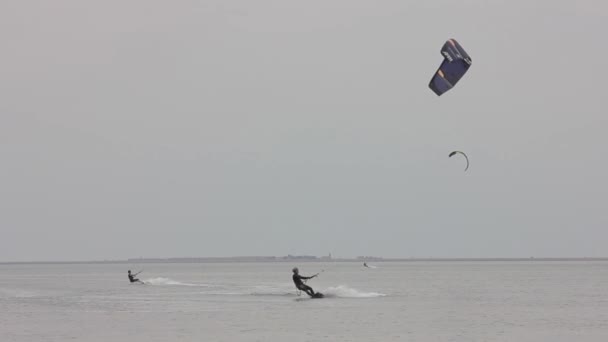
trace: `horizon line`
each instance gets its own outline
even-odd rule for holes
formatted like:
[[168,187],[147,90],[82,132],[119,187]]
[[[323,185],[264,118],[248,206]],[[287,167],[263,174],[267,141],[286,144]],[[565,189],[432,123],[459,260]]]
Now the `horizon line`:
[[287,256],[222,256],[200,257],[168,257],[164,258],[156,257],[143,257],[123,259],[83,260],[59,260],[43,261],[39,260],[29,261],[0,261],[0,265],[19,264],[115,264],[138,263],[203,263],[226,262],[291,262],[295,261],[302,262],[362,262],[366,261],[379,262],[410,262],[433,261],[608,261],[608,257],[398,257],[390,258],[370,256],[352,257],[344,257],[310,256],[306,255],[302,256],[297,256],[289,255]]

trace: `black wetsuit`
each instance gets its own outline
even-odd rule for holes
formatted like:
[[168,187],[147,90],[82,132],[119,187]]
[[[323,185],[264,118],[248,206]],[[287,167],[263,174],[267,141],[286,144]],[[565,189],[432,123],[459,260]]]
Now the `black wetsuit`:
[[294,273],[292,277],[294,283],[296,287],[297,288],[302,291],[306,292],[311,297],[315,295],[314,291],[311,287],[306,285],[302,280],[305,280],[313,278],[315,276],[307,277],[301,276],[298,274]]
[[135,276],[129,273],[128,276],[130,282],[132,283],[137,282],[142,282],[139,279],[135,278]]

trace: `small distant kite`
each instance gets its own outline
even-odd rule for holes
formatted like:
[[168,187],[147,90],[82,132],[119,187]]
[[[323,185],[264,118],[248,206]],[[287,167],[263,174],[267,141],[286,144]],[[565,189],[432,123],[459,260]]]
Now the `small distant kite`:
[[469,160],[467,156],[464,152],[458,151],[454,151],[449,154],[450,159],[453,155],[460,154],[464,156],[466,160],[466,166],[464,170],[465,172],[468,169],[469,165]]
[[440,53],[444,56],[444,60],[430,82],[429,87],[439,96],[453,88],[468,70],[472,63],[471,58],[462,47],[455,39],[449,39],[443,46]]

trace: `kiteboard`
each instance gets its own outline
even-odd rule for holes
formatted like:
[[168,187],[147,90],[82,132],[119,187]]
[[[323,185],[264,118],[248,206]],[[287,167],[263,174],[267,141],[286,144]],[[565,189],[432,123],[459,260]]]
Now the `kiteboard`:
[[310,296],[310,297],[314,299],[315,298],[324,298],[324,295],[321,293],[320,292],[316,292],[314,295]]

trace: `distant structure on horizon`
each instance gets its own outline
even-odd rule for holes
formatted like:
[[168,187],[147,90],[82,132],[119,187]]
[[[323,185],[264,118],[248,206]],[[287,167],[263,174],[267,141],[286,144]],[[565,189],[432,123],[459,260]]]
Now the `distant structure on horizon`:
[[380,261],[385,260],[381,257],[367,256],[359,256],[358,255],[357,260],[364,261]]
[[284,258],[282,259],[295,260],[317,260],[318,258],[317,256],[301,255],[294,256],[294,255],[289,254],[286,256],[281,258]]
[[323,261],[332,261],[332,254],[330,253],[329,252],[327,256],[322,256],[320,259]]
[[245,256],[223,257],[186,257],[164,258],[136,258],[128,259],[127,262],[132,263],[140,263],[144,262],[149,263],[189,263],[212,262],[270,262],[293,261],[300,261],[305,262],[312,261],[334,261],[331,252],[328,255],[319,257],[311,255],[295,255],[289,254],[285,256],[278,257],[274,256]]

